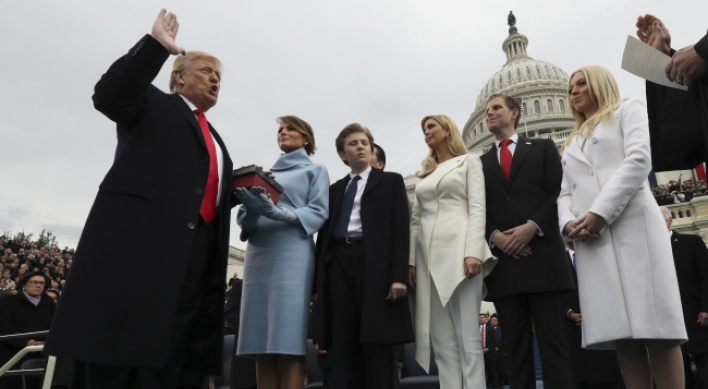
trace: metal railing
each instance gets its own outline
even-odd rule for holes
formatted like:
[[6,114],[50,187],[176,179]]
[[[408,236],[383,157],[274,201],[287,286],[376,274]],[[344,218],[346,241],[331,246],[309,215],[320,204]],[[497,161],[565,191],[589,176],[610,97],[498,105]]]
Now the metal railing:
[[[11,376],[40,375],[44,374],[44,379],[42,385],[42,389],[50,389],[56,364],[56,357],[52,356],[48,356],[46,368],[9,370],[13,366],[29,353],[42,352],[44,345],[37,345],[35,346],[27,346],[21,350],[0,368],[0,376],[6,375]],[[38,336],[43,336],[47,335],[49,331],[39,331],[35,332],[22,333],[0,336],[0,342],[4,342],[9,340],[22,339],[31,339]]]

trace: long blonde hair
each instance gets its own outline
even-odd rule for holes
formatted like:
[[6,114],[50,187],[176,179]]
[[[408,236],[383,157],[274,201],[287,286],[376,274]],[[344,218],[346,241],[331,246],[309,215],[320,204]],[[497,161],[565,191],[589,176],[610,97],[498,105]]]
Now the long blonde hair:
[[[430,119],[435,120],[444,129],[449,131],[450,135],[446,139],[449,150],[453,156],[457,156],[467,154],[467,150],[465,146],[459,131],[455,123],[450,117],[443,115],[430,115],[423,118],[421,122],[421,127],[424,133],[425,131],[425,122]],[[436,170],[438,163],[438,159],[437,152],[430,147],[428,155],[422,164],[423,171],[417,173],[418,178],[424,178]]]
[[563,148],[567,147],[573,140],[576,136],[580,135],[588,138],[592,133],[596,125],[602,122],[613,121],[615,117],[613,112],[617,105],[621,102],[618,85],[610,72],[602,66],[589,65],[581,68],[572,73],[569,79],[568,90],[570,90],[570,83],[576,74],[582,72],[585,77],[591,100],[598,106],[598,111],[588,119],[583,113],[576,111],[572,103],[570,105],[571,112],[576,121],[576,125],[570,136],[563,146]]

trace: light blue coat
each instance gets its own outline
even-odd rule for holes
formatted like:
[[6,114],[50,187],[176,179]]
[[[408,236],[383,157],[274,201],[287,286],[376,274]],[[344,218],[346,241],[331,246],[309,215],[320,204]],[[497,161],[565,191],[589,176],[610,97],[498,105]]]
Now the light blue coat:
[[[239,336],[237,355],[276,354],[305,355],[309,311],[314,273],[314,254],[315,246],[312,235],[318,231],[328,217],[329,177],[326,168],[320,164],[314,164],[303,148],[280,157],[271,170],[286,191],[279,198],[278,206],[290,209],[297,215],[299,222],[294,225],[272,220],[262,216],[258,220],[256,228],[240,236],[242,240],[248,240],[245,257]],[[239,212],[239,221],[245,212],[242,206]]]

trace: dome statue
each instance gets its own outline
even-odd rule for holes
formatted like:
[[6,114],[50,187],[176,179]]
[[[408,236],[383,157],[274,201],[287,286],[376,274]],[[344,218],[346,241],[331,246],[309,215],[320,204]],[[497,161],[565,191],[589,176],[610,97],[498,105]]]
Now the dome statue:
[[527,54],[528,38],[517,32],[515,16],[510,12],[508,22],[510,26],[509,35],[501,45],[507,59],[506,63],[488,79],[478,96],[474,110],[461,132],[469,153],[480,155],[487,151],[493,143],[495,137],[489,131],[486,124],[486,104],[489,97],[494,94],[502,93],[521,100],[523,109],[517,132],[521,136],[532,138],[552,138],[558,146],[563,144],[575,126],[575,121],[570,112],[569,101],[567,92],[568,76],[561,68],[549,62],[537,60]]

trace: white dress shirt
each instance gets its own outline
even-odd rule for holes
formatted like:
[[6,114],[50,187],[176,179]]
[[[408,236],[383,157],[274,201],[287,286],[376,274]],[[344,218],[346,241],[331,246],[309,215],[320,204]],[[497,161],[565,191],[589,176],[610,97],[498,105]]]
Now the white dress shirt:
[[351,215],[347,230],[346,237],[362,236],[363,232],[360,212],[361,210],[361,199],[371,170],[371,166],[364,171],[358,174],[350,173],[350,180],[345,189],[345,193],[353,181],[353,178],[358,175],[360,179],[357,183],[357,190],[355,196]]
[[[218,190],[216,198],[216,205],[218,206],[220,202],[220,195],[222,187],[222,182],[221,178],[223,173],[223,153],[218,143],[214,138],[212,133],[212,139],[217,156],[218,178]],[[193,113],[198,108],[187,98],[183,95],[180,95]],[[195,115],[196,118],[196,112]]]
[[[507,139],[511,140],[511,142],[507,147],[513,157],[516,146],[517,145],[519,136],[515,133],[509,138]],[[500,145],[502,141],[500,140],[495,140],[495,145],[497,150],[497,154],[498,160],[501,164],[500,159]]]

